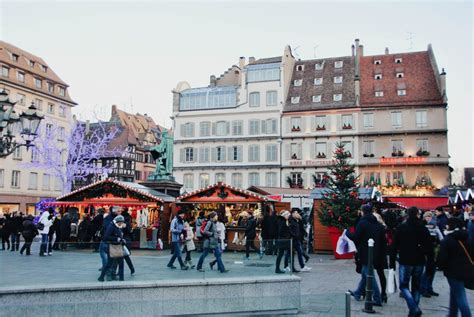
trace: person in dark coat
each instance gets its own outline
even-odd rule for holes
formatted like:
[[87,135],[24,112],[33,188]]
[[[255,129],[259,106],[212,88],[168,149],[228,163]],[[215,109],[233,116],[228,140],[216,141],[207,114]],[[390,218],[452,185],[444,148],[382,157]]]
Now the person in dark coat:
[[86,248],[88,243],[91,239],[90,232],[90,225],[91,221],[90,220],[90,216],[87,214],[83,215],[83,219],[80,223],[78,227],[78,247],[82,249],[82,248]]
[[32,215],[28,215],[25,219],[22,224],[22,235],[25,241],[20,251],[21,256],[26,250],[26,255],[31,255],[31,245],[35,236],[38,235],[38,231],[36,227],[33,222],[34,218]]
[[265,248],[265,254],[270,255],[277,255],[278,249],[276,246],[276,241],[278,232],[278,228],[277,216],[275,212],[268,208],[263,218],[261,235],[264,242]]
[[2,249],[0,249],[1,250],[5,250],[5,242],[8,242],[8,247],[7,251],[9,248],[9,236],[6,237],[6,239],[5,241],[4,235],[6,228],[5,229],[6,219],[2,212],[0,212],[0,238],[2,241]]
[[262,258],[263,254],[256,246],[255,243],[256,235],[257,223],[252,211],[249,211],[248,214],[247,221],[245,229],[246,243],[245,247],[246,251],[246,255],[245,259],[249,261],[249,257],[250,249],[251,248],[259,254],[260,258]]
[[445,213],[442,208],[437,208],[435,211],[436,215],[436,219],[437,225],[442,234],[444,235],[444,231],[446,228],[447,223],[448,219]]
[[449,283],[450,289],[449,317],[458,316],[458,311],[460,311],[462,317],[470,317],[471,313],[468,302],[465,289],[465,281],[469,280],[474,281],[474,241],[468,238],[468,234],[464,228],[464,222],[457,218],[449,218],[447,225],[447,234],[441,242],[437,263],[439,268],[443,271]]
[[13,213],[11,229],[10,235],[11,239],[11,250],[12,252],[17,251],[19,250],[20,242],[20,233],[22,230],[23,217],[22,213],[18,213],[16,212],[14,213]]
[[[426,260],[427,256],[432,256],[432,251],[430,235],[428,230],[419,218],[420,214],[418,208],[414,207],[410,207],[407,211],[408,217],[406,221],[397,227],[395,234],[394,245],[394,250],[398,253],[399,263],[399,271],[400,291],[407,303],[410,317],[421,316],[422,313],[419,307],[421,278]],[[411,292],[409,288],[411,280]]]
[[[301,268],[301,271],[306,272],[312,268],[305,266],[303,247],[302,249],[302,241],[304,238],[304,226],[302,226],[303,221],[297,209],[293,209],[290,219],[289,218],[290,224],[290,234],[292,238],[293,245],[292,251],[294,255],[295,251]],[[286,267],[288,264],[286,261],[285,263]]]
[[6,242],[7,246],[6,250],[10,250],[11,245],[10,242],[10,235],[13,229],[14,225],[10,214],[6,214],[4,220],[3,228],[2,233],[2,250],[5,250],[5,244]]
[[67,248],[67,244],[70,238],[71,232],[71,219],[69,215],[70,214],[66,212],[62,217],[60,224],[60,249],[64,252]]
[[[291,214],[288,210],[283,210],[278,218],[278,238],[277,242],[278,250],[278,254],[276,260],[276,266],[275,273],[280,274],[286,273],[280,269],[280,264],[284,254],[285,256],[285,262],[288,264],[291,253],[291,238],[289,218],[290,218]],[[292,267],[293,271],[298,272],[294,267],[294,260],[292,257]]]
[[[131,236],[132,220],[130,214],[128,213],[128,209],[126,209],[122,212],[122,216],[124,217],[124,222],[125,226],[123,229],[123,237],[126,242],[126,246],[131,254],[131,246],[132,234]],[[134,266],[129,255],[125,255],[124,258],[125,261],[130,269],[132,276],[135,272]]]
[[111,207],[108,214],[107,214],[103,220],[102,228],[101,233],[102,240],[99,246],[99,253],[101,258],[102,264],[102,266],[100,270],[104,269],[107,263],[108,253],[108,247],[109,249],[108,243],[105,239],[104,235],[107,228],[113,221],[113,219],[117,216],[120,211],[118,209],[117,211],[112,207]]
[[[120,245],[124,245],[127,243],[123,238],[123,229],[125,225],[123,216],[117,215],[111,223],[109,223],[105,231],[104,240],[109,244]],[[101,274],[97,281],[103,282],[106,275],[110,271],[117,265],[119,270],[118,271],[119,280],[122,281],[124,280],[124,264],[123,257],[119,258],[111,258],[109,253],[107,257],[107,262],[106,266],[102,269]]]
[[93,244],[94,252],[99,252],[99,248],[101,239],[101,232],[102,226],[104,219],[104,211],[101,207],[97,210],[97,214],[94,217],[91,222],[91,232],[93,232],[93,236],[92,241],[93,239]]
[[[375,269],[383,267],[384,261],[384,257],[386,257],[386,245],[385,230],[384,226],[379,223],[373,213],[371,205],[362,205],[362,211],[363,215],[358,222],[354,233],[345,231],[346,236],[354,242],[357,248],[360,262],[362,266],[361,271],[361,279],[356,290],[354,291],[350,291],[351,295],[357,300],[360,301],[362,295],[365,290],[368,270],[368,258],[369,248],[368,243],[371,238],[374,242],[373,253],[373,264]],[[382,306],[382,301],[381,294],[375,279],[373,279],[373,301],[375,306]]]
[[[53,220],[53,224],[50,228],[48,235],[48,253],[52,253],[52,249],[56,250],[60,249],[58,247],[60,239],[60,222],[61,222],[60,218],[60,214],[58,214],[58,216]],[[53,245],[53,240],[54,236],[56,237],[54,243]]]

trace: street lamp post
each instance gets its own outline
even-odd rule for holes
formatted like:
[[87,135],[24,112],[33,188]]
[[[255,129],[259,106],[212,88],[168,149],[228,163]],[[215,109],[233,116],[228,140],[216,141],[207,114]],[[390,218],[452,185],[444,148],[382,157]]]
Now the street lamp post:
[[[44,116],[38,114],[37,110],[33,102],[28,109],[19,115],[15,112],[14,107],[16,103],[11,100],[7,92],[4,89],[0,94],[0,157],[5,157],[13,153],[19,147],[24,146],[28,148],[34,146],[33,142],[36,138],[39,125]],[[16,140],[14,133],[14,128],[19,123],[21,126],[20,135],[25,142],[21,143]]]

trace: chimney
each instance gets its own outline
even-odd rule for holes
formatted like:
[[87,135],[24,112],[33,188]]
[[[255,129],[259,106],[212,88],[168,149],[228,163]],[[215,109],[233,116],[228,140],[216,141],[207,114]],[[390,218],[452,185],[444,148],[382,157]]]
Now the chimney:
[[387,46],[385,49],[385,55],[389,55],[389,49]]
[[442,70],[442,71],[439,77],[440,79],[440,88],[442,96],[444,102],[447,102],[446,85],[446,73],[443,67]]
[[210,78],[210,87],[215,87],[216,85],[216,77],[215,75],[211,75]]
[[361,54],[360,49],[359,39],[355,39],[355,47],[353,44],[352,49],[353,55],[354,57],[354,50],[355,52],[355,71],[354,86],[354,90],[356,102],[356,106],[360,106],[360,58]]
[[251,56],[253,57],[249,57],[249,64],[255,62],[255,57]]
[[85,135],[88,135],[90,131],[90,120],[86,120],[85,127]]
[[355,55],[355,48],[354,43],[351,47],[352,51],[352,57],[356,56]]
[[245,65],[246,59],[244,56],[242,56],[239,58],[239,62],[238,64],[240,69],[243,69]]
[[359,50],[358,54],[361,56],[365,56],[364,55],[363,47],[364,49],[363,45],[359,45]]

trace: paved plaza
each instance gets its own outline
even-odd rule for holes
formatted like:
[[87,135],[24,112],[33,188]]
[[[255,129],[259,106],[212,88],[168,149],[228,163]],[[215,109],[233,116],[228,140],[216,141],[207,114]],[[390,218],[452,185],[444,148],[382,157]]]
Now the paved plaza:
[[[66,252],[56,252],[50,257],[39,257],[37,250],[39,243],[35,243],[32,256],[21,256],[18,252],[0,251],[0,289],[11,288],[23,288],[31,286],[54,285],[80,285],[84,283],[95,283],[99,274],[100,260],[98,253],[93,253],[89,250],[77,250],[73,248]],[[359,275],[355,273],[354,266],[350,260],[334,260],[328,255],[312,255],[308,265],[313,269],[309,272],[296,274],[301,278],[301,299],[302,307],[299,316],[345,316],[345,301],[344,294],[347,289],[355,287],[358,281]],[[166,265],[170,256],[169,251],[157,251],[135,250],[132,254],[137,273],[133,276],[125,265],[125,280],[144,281],[179,279],[201,279],[225,277],[230,278],[261,276],[273,276],[275,257],[271,256],[266,256],[260,261],[256,255],[248,262],[243,261],[243,253],[225,252],[223,261],[230,272],[223,274],[216,271],[211,271],[208,264],[210,254],[204,265],[206,272],[201,273],[194,270],[184,271],[167,269]],[[421,308],[426,316],[446,316],[449,299],[449,287],[442,273],[438,272],[434,284],[434,289],[442,294],[437,298],[421,298]],[[407,312],[406,303],[396,294],[389,295],[388,303],[382,307],[374,307],[378,315],[389,316],[405,316]],[[352,316],[366,316],[361,310],[364,304],[352,300]],[[474,303],[474,293],[469,290],[468,295],[470,303]],[[226,294],[230,297],[239,297],[239,294]],[[197,263],[198,254],[194,253],[194,259]]]

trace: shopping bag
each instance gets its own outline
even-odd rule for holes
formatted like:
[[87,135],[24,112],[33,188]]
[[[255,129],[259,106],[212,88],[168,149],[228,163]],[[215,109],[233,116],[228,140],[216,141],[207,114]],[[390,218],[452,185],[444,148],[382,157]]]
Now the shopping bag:
[[336,253],[341,254],[339,255],[350,253],[357,251],[356,250],[355,244],[345,235],[345,230],[339,238],[336,247]]
[[235,232],[234,234],[234,238],[232,242],[233,244],[237,244],[239,242],[238,233],[239,232]]
[[387,291],[390,295],[391,294],[395,293],[395,285],[396,283],[395,278],[395,273],[394,269],[389,269],[388,274],[387,287]]
[[163,243],[161,239],[158,239],[157,243],[158,247],[159,250],[163,250]]
[[126,246],[123,246],[123,255],[126,256],[130,256],[131,254],[129,250]]

